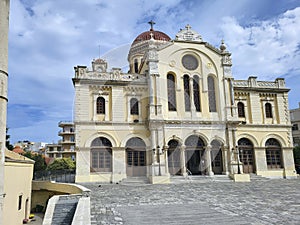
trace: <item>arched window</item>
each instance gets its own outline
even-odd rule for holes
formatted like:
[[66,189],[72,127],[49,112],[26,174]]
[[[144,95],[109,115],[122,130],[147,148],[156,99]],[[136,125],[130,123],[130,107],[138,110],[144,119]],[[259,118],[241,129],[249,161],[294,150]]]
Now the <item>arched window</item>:
[[176,111],[176,98],[175,83],[175,79],[174,75],[170,74],[168,74],[167,77],[167,81],[168,97],[168,110],[171,111]]
[[237,106],[238,110],[238,117],[245,117],[245,115],[244,104],[242,102],[238,102]]
[[97,114],[105,114],[105,99],[102,97],[98,97],[97,100],[97,104],[96,106],[97,110]]
[[204,145],[205,145],[202,139],[199,137],[195,135],[191,135],[193,136],[188,137],[185,142],[185,145],[187,149],[191,149],[190,148],[194,150],[202,150],[204,149]]
[[266,118],[272,118],[272,105],[270,103],[266,103],[265,106],[265,112]]
[[111,142],[106,138],[104,137],[101,137],[94,139],[91,144],[91,172],[111,172],[112,170],[112,152],[111,148],[112,146]]
[[209,112],[217,112],[216,108],[216,104],[215,87],[214,78],[211,76],[209,76],[208,79],[208,90],[209,106]]
[[200,109],[200,93],[199,82],[199,78],[198,76],[194,76],[193,79],[193,95],[195,108],[197,112],[198,112],[202,111]]
[[138,59],[135,59],[134,62],[134,72],[137,73],[138,73]]
[[267,140],[265,146],[266,144],[266,160],[268,169],[273,169],[282,168],[282,153],[280,144],[276,139],[272,138],[271,138]]
[[190,98],[190,92],[189,81],[189,77],[188,75],[184,75],[183,79],[184,87],[184,95],[185,107],[185,111],[190,111],[191,107]]
[[136,98],[132,98],[130,101],[130,114],[133,115],[139,115],[139,111],[138,100]]

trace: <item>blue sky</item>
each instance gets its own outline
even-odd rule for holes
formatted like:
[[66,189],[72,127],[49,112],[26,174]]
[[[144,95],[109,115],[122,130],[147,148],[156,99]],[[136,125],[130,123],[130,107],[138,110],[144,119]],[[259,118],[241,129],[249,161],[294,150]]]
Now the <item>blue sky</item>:
[[74,90],[72,85],[73,67],[77,65],[85,65],[90,66],[91,60],[99,57],[99,44],[101,57],[105,58],[111,67],[122,67],[126,73],[128,48],[137,35],[149,29],[148,21],[152,19],[156,22],[154,29],[165,32],[173,39],[178,31],[187,24],[191,25],[193,30],[199,32],[204,40],[217,47],[223,38],[228,49],[232,54],[234,79],[246,79],[251,75],[257,76],[259,80],[273,80],[278,77],[285,77],[287,87],[291,88],[289,95],[290,108],[298,108],[299,96],[298,92],[300,80],[300,2],[296,0],[193,0],[189,1],[181,0],[154,0],[150,1],[142,0],[83,0],[11,0],[9,44],[9,84],[8,125],[12,143],[21,140],[28,140],[38,142],[56,142],[60,139],[58,135],[58,121],[71,121],[73,117]]

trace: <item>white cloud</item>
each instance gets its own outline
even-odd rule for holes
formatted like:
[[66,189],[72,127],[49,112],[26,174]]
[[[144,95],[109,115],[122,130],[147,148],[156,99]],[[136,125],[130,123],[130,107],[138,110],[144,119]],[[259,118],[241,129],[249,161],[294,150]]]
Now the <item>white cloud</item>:
[[300,7],[285,13],[271,20],[261,21],[257,21],[254,25],[246,27],[241,26],[235,18],[231,17],[225,17],[223,20],[223,24],[219,27],[222,31],[229,50],[233,53],[233,57],[234,69],[236,73],[235,76],[239,78],[244,78],[249,75],[259,75],[264,79],[273,79],[279,76],[287,76],[291,70],[299,70],[300,65],[296,62],[299,60],[299,39],[296,34],[300,34]]

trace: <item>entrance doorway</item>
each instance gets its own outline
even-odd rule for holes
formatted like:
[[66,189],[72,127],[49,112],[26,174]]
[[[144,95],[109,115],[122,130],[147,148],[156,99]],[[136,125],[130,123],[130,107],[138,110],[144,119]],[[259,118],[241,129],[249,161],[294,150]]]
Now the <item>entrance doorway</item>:
[[181,167],[181,155],[180,146],[177,140],[170,140],[168,143],[168,164],[169,171],[170,175],[180,175],[182,174]]
[[126,170],[127,176],[133,177],[142,176],[146,176],[147,168],[147,163],[146,146],[143,140],[139,138],[132,138],[126,142],[126,166],[127,164]]
[[202,175],[206,174],[205,162],[204,153],[204,143],[201,138],[195,135],[191,135],[185,142],[186,149],[185,154],[186,165],[187,171],[190,175]]
[[243,164],[243,172],[246,173],[253,173],[255,172],[254,157],[254,152],[253,145],[251,141],[245,138],[243,138],[238,141],[238,148],[239,152],[240,160]]
[[217,140],[213,140],[211,143],[211,161],[212,170],[214,174],[222,174],[223,170],[222,156],[221,143]]

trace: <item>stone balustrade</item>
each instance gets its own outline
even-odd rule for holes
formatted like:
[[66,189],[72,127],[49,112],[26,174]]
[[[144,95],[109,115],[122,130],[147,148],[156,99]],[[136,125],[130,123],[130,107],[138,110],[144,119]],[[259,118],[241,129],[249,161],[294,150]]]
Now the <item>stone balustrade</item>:
[[272,88],[272,89],[276,88],[280,89],[281,88],[286,88],[284,79],[282,78],[278,78],[274,81],[258,81],[257,82],[256,77],[249,77],[249,79],[247,80],[233,80],[233,83],[234,87],[247,87],[264,88]]

